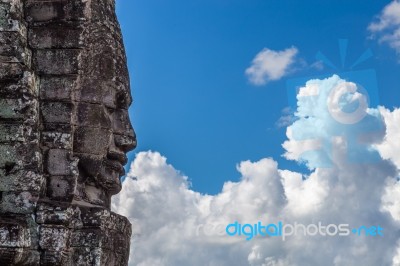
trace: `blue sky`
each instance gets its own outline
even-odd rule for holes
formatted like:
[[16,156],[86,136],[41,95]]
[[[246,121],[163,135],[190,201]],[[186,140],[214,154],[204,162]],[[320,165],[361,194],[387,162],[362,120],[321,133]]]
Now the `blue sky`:
[[[285,128],[276,125],[290,99],[287,94],[286,83],[293,79],[366,69],[376,69],[379,94],[379,103],[389,108],[399,105],[400,70],[395,51],[386,45],[369,38],[368,26],[390,1],[317,1],[215,0],[127,1],[117,0],[117,13],[122,29],[128,58],[134,102],[129,113],[138,137],[138,147],[130,155],[130,161],[137,152],[150,150],[157,151],[167,157],[168,161],[189,177],[194,190],[202,193],[215,194],[219,192],[224,182],[228,180],[236,181],[241,177],[236,168],[237,163],[246,160],[258,160],[265,157],[273,157],[281,168],[305,171],[305,167],[280,156],[285,152],[281,145],[286,140]],[[286,75],[278,80],[259,86],[252,84],[245,73],[255,56],[265,48],[276,51],[282,51],[291,47],[297,47],[296,61]],[[315,56],[319,51],[326,55],[340,70],[335,71],[325,65],[322,69],[314,66]],[[338,39],[349,39],[345,68],[341,68]],[[369,47],[375,56],[351,70],[348,66],[353,62]]]
[[[322,1],[225,0],[159,1],[117,0],[117,11],[122,28],[128,57],[134,103],[130,111],[132,122],[137,133],[139,146],[130,155],[131,163],[121,192],[112,199],[112,210],[129,218],[133,225],[130,266],[207,265],[291,266],[295,265],[400,266],[400,91],[400,0],[388,1]],[[353,228],[376,226],[383,228],[385,234],[376,237],[347,235],[306,235],[299,232],[285,241],[272,237],[255,237],[248,242],[242,237],[229,237],[223,229],[236,221],[242,224],[268,223],[273,222],[334,225],[347,224]]]

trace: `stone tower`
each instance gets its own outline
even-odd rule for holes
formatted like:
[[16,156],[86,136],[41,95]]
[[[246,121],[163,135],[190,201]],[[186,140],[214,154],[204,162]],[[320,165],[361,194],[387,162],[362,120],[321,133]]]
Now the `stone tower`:
[[0,265],[108,265],[128,265],[131,225],[126,218],[110,211],[111,196],[119,192],[121,188],[120,178],[124,173],[123,166],[126,162],[126,153],[136,147],[136,138],[128,116],[128,108],[131,102],[129,79],[120,28],[116,18],[114,0],[0,0]]

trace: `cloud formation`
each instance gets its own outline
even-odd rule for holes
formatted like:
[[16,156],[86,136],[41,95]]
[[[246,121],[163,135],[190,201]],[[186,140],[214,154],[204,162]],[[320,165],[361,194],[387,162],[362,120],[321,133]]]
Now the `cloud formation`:
[[376,20],[369,25],[368,29],[371,33],[372,37],[376,37],[381,42],[388,43],[397,53],[400,57],[400,1],[395,0],[385,6],[381,13],[376,19]]
[[259,86],[264,85],[270,81],[278,80],[287,75],[291,67],[295,61],[295,58],[299,50],[295,47],[292,47],[281,51],[276,51],[265,48],[256,55],[251,64],[246,70],[245,72],[250,82],[255,85]]
[[[319,99],[340,85],[353,86],[336,75],[328,79],[309,81],[298,95],[298,108],[295,114],[298,120],[286,129],[294,134],[311,131],[326,132],[318,135],[319,142],[331,142],[335,150],[322,148],[319,155],[332,159],[332,164],[329,168],[310,167],[311,173],[307,175],[279,168],[277,162],[270,158],[263,158],[256,162],[244,161],[238,164],[237,169],[242,176],[239,182],[226,181],[221,192],[215,195],[204,195],[192,190],[188,178],[167,163],[167,159],[157,152],[139,152],[132,164],[121,193],[114,197],[112,205],[113,210],[128,217],[133,223],[130,265],[151,266],[202,265],[300,266],[304,265],[317,266],[321,265],[350,266],[400,265],[400,209],[399,204],[400,184],[397,178],[399,170],[399,159],[397,143],[399,138],[400,110],[369,109],[364,121],[332,130],[338,122],[330,117],[326,102]],[[275,222],[312,224],[320,221],[324,224],[348,223],[352,226],[380,226],[384,228],[384,236],[369,237],[364,235],[343,237],[305,236],[301,234],[289,237],[286,241],[276,237],[256,237],[249,241],[242,237],[230,237],[225,234],[225,226],[236,221],[242,223]],[[356,150],[357,156],[367,156],[375,145],[384,158],[372,163],[356,163],[348,160],[348,154],[352,152],[351,139],[337,138],[332,134],[347,133],[342,130],[360,133],[368,123],[375,125],[379,122],[385,123],[385,132],[367,140],[365,149]],[[302,158],[308,165],[315,165],[317,158],[312,156]],[[288,133],[288,142],[294,143],[298,140]],[[295,154],[293,146],[286,146],[288,154]],[[355,98],[349,97],[349,101],[358,99],[353,92]],[[289,159],[300,160],[289,155]]]

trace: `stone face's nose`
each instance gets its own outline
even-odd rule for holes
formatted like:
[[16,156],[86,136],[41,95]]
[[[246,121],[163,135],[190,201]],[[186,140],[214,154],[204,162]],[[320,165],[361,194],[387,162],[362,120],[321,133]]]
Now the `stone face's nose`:
[[114,135],[114,137],[115,145],[119,148],[124,152],[126,153],[136,148],[137,144],[136,136],[134,131],[132,130],[133,135]]
[[115,146],[125,153],[129,152],[135,148],[137,144],[136,135],[129,118],[129,114],[127,109],[117,109],[113,111],[112,118],[114,138],[114,142]]

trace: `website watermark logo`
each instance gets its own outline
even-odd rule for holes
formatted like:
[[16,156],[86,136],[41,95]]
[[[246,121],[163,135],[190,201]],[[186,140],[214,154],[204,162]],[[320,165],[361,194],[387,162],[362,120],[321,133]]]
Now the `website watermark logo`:
[[304,224],[296,222],[292,223],[285,223],[281,221],[267,224],[260,221],[256,223],[245,223],[243,224],[236,221],[229,224],[202,224],[197,227],[196,232],[196,236],[217,237],[240,237],[248,241],[249,241],[257,237],[276,237],[284,241],[288,240],[292,236],[296,236],[313,237],[317,236],[326,237],[344,237],[355,236],[378,237],[384,237],[384,228],[379,225],[366,226],[366,225],[357,226],[353,227],[346,223],[338,224],[325,224],[322,222],[308,224]]
[[329,237],[338,236],[348,236],[352,234],[360,236],[360,235],[371,236],[383,236],[383,228],[379,226],[372,226],[370,227],[362,226],[351,229],[350,224],[331,224],[325,225],[321,222],[305,225],[301,223],[285,224],[281,221],[277,223],[272,223],[264,225],[260,222],[253,224],[240,224],[237,221],[226,226],[226,234],[229,236],[244,236],[246,240],[250,240],[257,236],[266,237],[266,236],[273,237],[279,237],[284,241],[289,237],[294,235],[313,236],[325,236]]
[[[332,143],[335,137],[342,137],[347,142],[347,162],[352,163],[366,163],[375,162],[380,160],[378,153],[370,150],[368,143],[364,140],[381,133],[384,127],[380,120],[368,113],[370,107],[375,107],[379,105],[379,98],[377,76],[374,69],[357,69],[361,63],[365,62],[373,56],[372,52],[369,48],[359,56],[356,61],[346,64],[348,40],[341,39],[339,45],[341,67],[337,66],[326,56],[319,51],[315,58],[325,66],[334,71],[321,75],[291,79],[287,81],[287,91],[289,107],[295,112],[292,123],[299,119],[311,119],[313,115],[317,112],[330,114],[325,120],[330,125],[320,130],[318,122],[314,124],[308,123],[317,130],[303,130],[305,123],[300,127],[292,127],[292,139],[296,141],[321,141],[320,145],[314,145],[311,150],[304,150],[299,159],[301,161],[307,161],[311,158],[320,158],[313,161],[312,168],[332,166],[333,147]],[[299,118],[298,114],[310,112],[310,118],[305,115]],[[314,104],[316,110],[310,110]],[[359,156],[361,152],[365,156]]]

